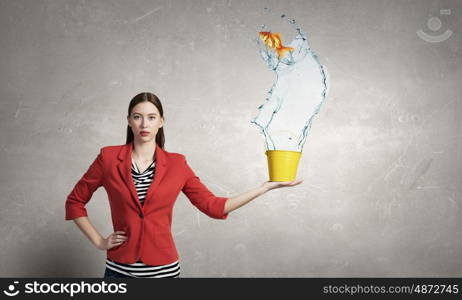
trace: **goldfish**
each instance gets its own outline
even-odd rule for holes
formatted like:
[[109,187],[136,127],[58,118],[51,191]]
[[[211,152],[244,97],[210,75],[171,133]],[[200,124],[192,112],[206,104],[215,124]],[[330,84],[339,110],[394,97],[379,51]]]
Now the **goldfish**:
[[259,32],[259,36],[262,41],[267,45],[267,47],[271,48],[275,50],[278,56],[278,59],[283,56],[288,51],[293,51],[294,49],[290,47],[287,47],[283,46],[281,38],[279,33],[263,32]]

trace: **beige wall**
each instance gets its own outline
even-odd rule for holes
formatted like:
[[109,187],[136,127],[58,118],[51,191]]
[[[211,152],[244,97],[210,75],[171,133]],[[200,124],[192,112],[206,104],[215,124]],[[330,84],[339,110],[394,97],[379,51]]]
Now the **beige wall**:
[[[126,111],[130,98],[142,91],[152,91],[161,98],[165,112],[166,151],[185,154],[191,166],[205,184],[219,196],[233,196],[259,185],[268,178],[262,137],[250,122],[275,79],[261,59],[254,41],[261,24],[265,22],[264,6],[294,18],[308,35],[311,46],[329,72],[332,84],[329,96],[315,120],[304,148],[298,176],[306,181],[297,187],[271,191],[230,215],[227,221],[213,220],[201,213],[181,194],[175,207],[173,231],[179,252],[183,277],[234,277],[435,276],[462,276],[462,184],[461,23],[462,5],[461,1],[154,1],[49,1],[1,0],[0,5],[0,94],[1,100],[0,189],[0,276],[30,276],[103,277],[105,253],[93,247],[73,223],[64,221],[64,200],[103,146],[125,143]],[[89,217],[101,233],[108,236],[112,229],[106,193],[101,187],[88,204]],[[436,37],[451,28],[453,35],[437,43],[428,42],[417,35],[419,28]],[[426,25],[431,16],[441,19],[441,28],[433,33]],[[440,9],[451,9],[451,15],[440,15]],[[435,30],[439,21],[432,19],[430,26]]]

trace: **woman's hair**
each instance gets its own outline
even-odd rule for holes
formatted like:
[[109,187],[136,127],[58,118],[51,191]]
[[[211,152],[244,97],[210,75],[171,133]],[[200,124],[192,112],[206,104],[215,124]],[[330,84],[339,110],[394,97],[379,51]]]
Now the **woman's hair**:
[[[142,92],[131,99],[128,109],[128,116],[129,118],[134,107],[138,104],[142,102],[150,102],[158,108],[161,117],[163,117],[163,112],[162,105],[158,97],[152,93],[146,92]],[[164,149],[165,139],[163,128],[162,126],[158,131],[156,135],[156,143],[160,148]],[[134,140],[134,136],[132,131],[129,125],[127,125],[126,145]]]

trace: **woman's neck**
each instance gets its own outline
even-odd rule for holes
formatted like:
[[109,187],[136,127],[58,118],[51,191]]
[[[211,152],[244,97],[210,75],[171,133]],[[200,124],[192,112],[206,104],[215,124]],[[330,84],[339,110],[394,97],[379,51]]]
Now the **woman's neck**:
[[134,141],[133,144],[134,149],[132,149],[132,155],[136,160],[148,162],[148,161],[152,161],[153,158],[155,153],[156,145],[155,141],[151,142],[140,142]]

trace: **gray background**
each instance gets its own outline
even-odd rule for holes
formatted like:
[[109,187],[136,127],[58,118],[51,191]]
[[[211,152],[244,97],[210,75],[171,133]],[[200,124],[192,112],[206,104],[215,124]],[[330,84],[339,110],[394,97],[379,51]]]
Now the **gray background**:
[[[175,205],[173,231],[180,255],[182,277],[255,277],[462,276],[462,214],[461,29],[462,1],[152,1],[0,0],[1,142],[0,276],[34,276],[103,277],[105,253],[93,247],[72,221],[64,221],[65,198],[104,145],[125,144],[126,114],[129,100],[140,91],[152,91],[160,97],[165,111],[166,151],[184,153],[195,173],[218,196],[234,196],[258,186],[268,179],[263,138],[250,122],[273,82],[274,76],[265,66],[254,41],[260,26],[271,18],[262,8],[270,6],[276,17],[283,13],[297,20],[331,77],[330,95],[315,120],[304,148],[297,176],[306,180],[299,186],[271,191],[232,213],[226,221],[212,219],[201,213],[181,193]],[[91,221],[105,237],[112,229],[106,192],[100,187],[87,206]],[[437,44],[423,40],[415,33],[420,29],[436,37],[449,28],[453,35]],[[430,16],[441,19],[441,29],[433,31],[426,26]],[[451,15],[440,15],[440,9],[451,9]]]

